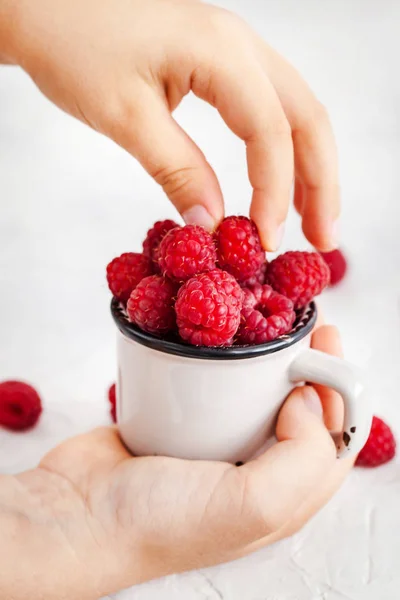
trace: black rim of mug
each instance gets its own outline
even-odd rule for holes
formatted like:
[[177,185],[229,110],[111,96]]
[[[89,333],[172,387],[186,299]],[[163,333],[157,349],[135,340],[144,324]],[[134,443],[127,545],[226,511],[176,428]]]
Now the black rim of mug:
[[210,360],[231,360],[248,359],[274,353],[287,348],[298,342],[309,334],[314,327],[317,317],[317,308],[313,301],[298,314],[291,332],[264,344],[250,346],[238,345],[225,348],[216,347],[192,346],[183,342],[172,336],[162,339],[141,330],[128,319],[124,306],[114,297],[111,302],[111,314],[120,332],[128,338],[144,346],[165,353],[190,358]]

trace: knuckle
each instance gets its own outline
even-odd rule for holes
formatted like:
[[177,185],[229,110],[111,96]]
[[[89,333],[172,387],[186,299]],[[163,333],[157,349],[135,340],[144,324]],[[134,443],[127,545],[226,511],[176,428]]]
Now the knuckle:
[[222,8],[216,7],[208,13],[208,23],[212,31],[217,37],[228,38],[232,41],[232,35],[235,35],[235,43],[245,34],[246,28],[246,24],[239,16],[228,10]]
[[196,177],[198,169],[195,167],[183,167],[175,169],[168,166],[156,169],[152,174],[154,179],[163,189],[169,197],[173,197],[186,191],[187,191],[193,187],[193,182]]

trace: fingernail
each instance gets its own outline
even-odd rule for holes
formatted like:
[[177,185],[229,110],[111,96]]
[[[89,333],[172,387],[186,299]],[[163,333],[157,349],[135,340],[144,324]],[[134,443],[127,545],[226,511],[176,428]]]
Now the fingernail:
[[262,241],[264,249],[269,252],[274,252],[278,250],[282,242],[284,236],[285,228],[285,223],[280,223],[282,224],[278,225],[275,231],[268,230],[267,234],[264,234]]
[[320,418],[322,418],[323,412],[321,402],[319,397],[317,393],[313,387],[307,385],[302,388],[303,397],[303,401],[309,411],[313,413]]
[[205,228],[206,230],[211,231],[215,228],[216,222],[215,220],[205,208],[204,206],[200,205],[195,205],[183,212],[182,217],[186,224],[192,224],[199,225]]

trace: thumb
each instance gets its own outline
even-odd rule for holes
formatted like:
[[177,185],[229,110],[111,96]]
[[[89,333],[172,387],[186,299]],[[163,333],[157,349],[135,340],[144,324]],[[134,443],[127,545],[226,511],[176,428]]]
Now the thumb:
[[215,173],[198,147],[173,118],[162,98],[156,95],[154,91],[146,89],[129,127],[123,131],[116,141],[137,158],[144,168],[162,187],[187,224],[198,224],[212,231],[223,217],[224,211],[222,193]]
[[325,438],[328,433],[323,426],[323,410],[319,396],[312,386],[304,385],[305,386],[296,387],[287,398],[280,411],[276,427],[276,436],[279,442],[298,439],[307,440],[319,434]]
[[[233,468],[224,476],[224,484],[213,499],[222,501],[228,497],[229,503],[224,512],[226,518],[238,525],[235,534],[241,545],[245,545],[275,533],[288,523],[297,509],[305,499],[313,494],[329,471],[334,467],[336,460],[335,446],[322,420],[322,411],[318,396],[312,386],[297,387],[290,395],[284,404],[279,414],[276,431],[278,442],[259,457],[238,468]],[[218,513],[220,521],[222,511]]]

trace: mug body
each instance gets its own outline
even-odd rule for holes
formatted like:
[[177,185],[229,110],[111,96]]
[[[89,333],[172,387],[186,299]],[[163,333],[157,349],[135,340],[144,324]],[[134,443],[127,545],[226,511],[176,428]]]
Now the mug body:
[[298,353],[309,344],[309,335],[289,347],[273,353],[255,357],[232,360],[199,359],[165,353],[145,346],[119,332],[118,340],[117,419],[121,437],[133,455],[162,455],[190,459],[219,460],[231,462],[246,461],[255,454],[274,433],[277,414],[284,400],[294,385],[289,378],[289,368]]
[[371,427],[372,410],[362,375],[356,367],[340,358],[309,348],[311,333],[317,318],[316,305],[312,302],[300,311],[290,332],[264,344],[249,346],[234,345],[227,348],[194,347],[184,343],[172,334],[168,339],[161,339],[144,332],[130,322],[123,306],[114,298],[110,308],[118,330],[117,420],[121,437],[129,450],[135,455],[159,455],[190,459],[244,462],[273,442],[277,415],[284,400],[295,385],[306,381],[332,388],[342,396],[344,410],[343,429],[332,436],[336,446],[338,458],[354,455],[365,445]]

